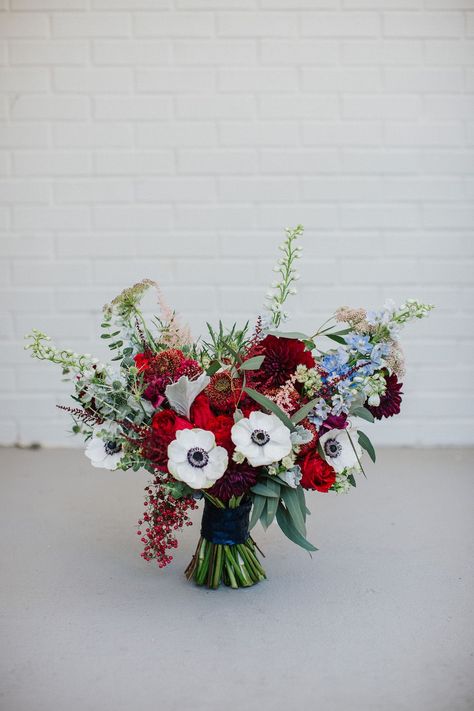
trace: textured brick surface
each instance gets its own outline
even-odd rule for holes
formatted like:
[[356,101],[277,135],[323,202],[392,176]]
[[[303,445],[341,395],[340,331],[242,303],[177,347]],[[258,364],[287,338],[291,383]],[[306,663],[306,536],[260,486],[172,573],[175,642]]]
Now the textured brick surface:
[[68,443],[53,403],[67,399],[52,366],[32,362],[23,352],[23,333],[35,325],[76,350],[103,352],[97,338],[100,306],[127,284],[147,275],[160,281],[171,302],[188,318],[196,335],[203,333],[205,320],[254,318],[261,306],[282,226],[302,221],[307,228],[300,294],[293,300],[293,327],[310,330],[340,303],[375,306],[388,297],[418,296],[439,306],[430,319],[407,330],[404,337],[409,364],[404,415],[371,431],[376,444],[458,444],[472,441],[474,266],[474,14],[470,0],[105,0],[7,0],[0,4],[0,302],[0,442]]

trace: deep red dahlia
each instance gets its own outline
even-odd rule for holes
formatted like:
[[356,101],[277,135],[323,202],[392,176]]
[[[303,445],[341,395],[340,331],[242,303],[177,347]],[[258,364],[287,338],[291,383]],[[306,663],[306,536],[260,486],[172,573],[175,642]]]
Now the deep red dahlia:
[[302,488],[317,490],[321,492],[327,492],[334,483],[336,479],[336,473],[332,467],[315,452],[309,452],[301,464],[302,475],[301,484]]
[[398,382],[397,376],[393,374],[385,376],[386,382],[386,392],[381,396],[379,406],[374,406],[366,405],[367,408],[376,419],[387,418],[400,413],[400,408],[403,383]]
[[259,472],[259,468],[254,468],[246,464],[238,464],[231,462],[228,469],[224,474],[212,487],[208,489],[209,493],[226,503],[234,496],[241,496],[248,492],[250,488],[256,484],[257,479]]
[[305,349],[305,345],[301,341],[294,339],[276,337],[272,335],[267,335],[259,345],[262,353],[265,357],[262,364],[258,370],[252,373],[252,383],[263,388],[268,389],[277,388],[286,383],[290,376],[294,374],[298,365],[304,365],[310,368],[315,367],[315,362],[310,352]]
[[348,425],[347,414],[335,415],[330,414],[325,421],[324,421],[319,429],[319,434],[320,436],[326,432],[333,429],[345,429]]
[[211,380],[205,391],[206,394],[212,407],[219,412],[228,412],[235,409],[236,404],[239,398],[241,391],[242,383],[239,378],[233,378],[228,371],[222,371],[214,374],[211,378]]

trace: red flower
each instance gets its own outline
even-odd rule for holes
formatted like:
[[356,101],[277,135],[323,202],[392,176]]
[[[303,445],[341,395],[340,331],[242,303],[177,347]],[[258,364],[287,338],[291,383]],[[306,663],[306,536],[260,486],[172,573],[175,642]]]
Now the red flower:
[[200,393],[195,399],[190,410],[190,419],[192,422],[194,427],[206,430],[210,430],[210,423],[214,420],[215,416],[210,407],[209,401],[205,394],[206,393]]
[[231,429],[234,423],[233,417],[226,415],[221,415],[215,416],[212,412],[207,398],[205,393],[201,393],[196,398],[191,408],[190,415],[192,426],[213,432],[216,440],[216,444],[225,448],[231,456],[234,450],[234,446],[231,437]]
[[135,364],[139,371],[145,370],[149,367],[150,359],[150,353],[137,353],[134,357]]
[[231,438],[231,430],[234,424],[234,419],[230,416],[224,415],[216,416],[213,421],[209,423],[209,429],[214,433],[217,445],[225,448],[231,456],[235,448]]
[[336,479],[336,473],[332,467],[326,462],[315,452],[309,452],[301,464],[302,475],[301,484],[302,488],[317,490],[321,492],[327,492],[334,483]]
[[315,367],[315,362],[310,352],[305,349],[304,343],[296,339],[282,338],[271,335],[268,335],[259,345],[261,352],[265,357],[259,370],[252,372],[252,383],[258,386],[268,389],[277,388],[286,383],[290,376],[294,374],[298,365],[304,365],[310,368]]
[[388,418],[394,415],[399,414],[400,410],[402,390],[403,384],[399,382],[395,374],[390,375],[386,374],[385,376],[386,382],[386,392],[381,396],[379,406],[374,406],[366,405],[367,408],[376,419]]
[[256,484],[259,472],[259,468],[254,468],[246,464],[237,464],[232,462],[227,470],[224,474],[208,491],[222,501],[227,502],[234,496],[238,497],[248,492],[250,488]]
[[205,391],[213,408],[219,412],[228,412],[235,409],[236,403],[239,399],[241,393],[242,381],[238,378],[233,378],[228,371],[222,371],[214,374],[211,378],[211,380]]
[[153,416],[152,423],[152,427],[145,437],[142,443],[142,452],[145,458],[149,459],[155,467],[161,471],[166,472],[168,459],[167,450],[169,445],[176,437],[177,430],[192,428],[193,426],[189,421],[184,418],[180,417],[172,410],[163,410],[158,412]]
[[150,351],[134,355],[135,364],[143,376],[144,388],[143,397],[151,402],[155,408],[159,407],[164,400],[164,393],[168,384],[175,382],[183,375],[193,379],[203,372],[198,362],[188,358],[178,349],[170,348],[155,354]]

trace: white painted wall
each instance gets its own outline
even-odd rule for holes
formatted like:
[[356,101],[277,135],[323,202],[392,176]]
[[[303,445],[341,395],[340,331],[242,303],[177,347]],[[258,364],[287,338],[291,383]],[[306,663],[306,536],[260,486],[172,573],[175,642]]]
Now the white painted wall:
[[0,192],[1,368],[0,427],[2,443],[71,443],[62,432],[69,422],[53,406],[66,399],[53,366],[31,362],[23,351],[23,334],[35,325],[76,350],[96,351],[99,307],[124,286],[146,275],[159,280],[171,302],[189,319],[197,336],[205,320],[253,318],[261,306],[282,227],[302,221],[307,227],[301,294],[294,300],[294,327],[311,329],[339,304],[378,305],[388,297],[416,296],[439,305],[430,320],[407,329],[404,340],[409,364],[404,415],[371,431],[375,443],[455,444],[473,442],[472,395],[474,220],[473,197],[474,81],[474,11],[471,0],[142,0],[3,0],[0,4]]

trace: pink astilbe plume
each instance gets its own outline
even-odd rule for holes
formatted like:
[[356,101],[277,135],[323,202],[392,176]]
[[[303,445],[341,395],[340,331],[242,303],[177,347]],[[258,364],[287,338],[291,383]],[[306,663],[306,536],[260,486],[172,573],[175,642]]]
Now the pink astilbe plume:
[[157,300],[159,305],[163,323],[162,340],[165,344],[172,348],[178,348],[192,343],[192,338],[189,326],[181,323],[179,318],[176,313],[168,304],[164,298],[159,286],[155,282],[155,286],[157,293]]

